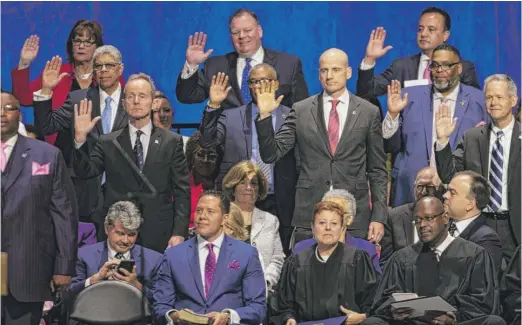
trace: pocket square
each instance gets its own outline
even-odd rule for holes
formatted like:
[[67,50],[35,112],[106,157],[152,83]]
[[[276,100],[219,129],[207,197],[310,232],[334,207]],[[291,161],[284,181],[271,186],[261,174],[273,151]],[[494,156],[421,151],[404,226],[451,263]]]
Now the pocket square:
[[32,162],[32,176],[43,175],[49,175],[50,163],[45,164],[41,165],[40,164],[36,162]]
[[234,269],[236,270],[240,268],[240,265],[237,260],[233,260],[229,263],[228,268],[230,269]]

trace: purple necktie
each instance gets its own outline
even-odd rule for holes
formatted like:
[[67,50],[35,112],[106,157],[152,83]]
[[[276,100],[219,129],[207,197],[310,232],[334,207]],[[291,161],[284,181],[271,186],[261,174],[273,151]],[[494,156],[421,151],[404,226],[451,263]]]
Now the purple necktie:
[[209,249],[209,253],[206,260],[205,267],[205,295],[207,299],[208,297],[213,278],[216,267],[216,257],[212,247],[215,246],[211,243],[209,243],[205,246]]

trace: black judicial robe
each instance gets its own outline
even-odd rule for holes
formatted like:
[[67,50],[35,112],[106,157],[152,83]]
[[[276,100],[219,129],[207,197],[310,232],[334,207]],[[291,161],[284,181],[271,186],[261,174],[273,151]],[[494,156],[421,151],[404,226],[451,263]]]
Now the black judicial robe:
[[359,313],[367,313],[370,309],[377,284],[378,278],[369,255],[365,251],[352,247],[339,244],[325,263],[318,261],[316,255],[317,243],[315,245],[289,257],[284,264],[276,296],[276,314],[281,315],[283,325],[288,319],[293,318],[298,322],[320,320],[343,316],[340,308],[341,304],[346,308]]
[[508,324],[520,324],[520,313],[516,313],[515,309],[521,309],[521,246],[519,245],[502,278],[500,292],[503,309],[503,315]]
[[[473,243],[457,237],[452,242],[440,256],[439,265],[439,282],[435,292],[457,309],[456,317],[458,323],[469,321],[485,316],[500,314],[499,284],[492,258],[483,248]],[[418,293],[420,281],[434,281],[438,279],[422,279],[422,274],[418,274],[418,267],[416,263],[423,246],[423,242],[418,242],[396,252],[391,258],[384,271],[382,280],[376,292],[374,303],[370,315],[377,315],[391,318],[390,305],[393,301],[392,293]]]

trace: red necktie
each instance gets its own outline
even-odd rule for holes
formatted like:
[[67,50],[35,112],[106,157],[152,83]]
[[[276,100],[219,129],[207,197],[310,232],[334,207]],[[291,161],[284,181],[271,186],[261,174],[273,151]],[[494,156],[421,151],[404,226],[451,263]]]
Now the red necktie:
[[428,61],[428,62],[424,71],[423,76],[424,79],[428,79],[428,80],[431,85],[431,78],[430,71],[431,73],[430,66],[431,61]]
[[334,155],[336,151],[336,149],[339,139],[339,116],[337,111],[336,108],[340,100],[334,99],[335,100],[331,100],[332,106],[329,116],[328,129],[328,135],[330,147],[332,155]]
[[208,297],[213,279],[214,274],[216,267],[216,257],[212,247],[215,246],[211,243],[209,243],[206,245],[209,251],[209,253],[206,260],[205,267],[205,295],[208,299]]

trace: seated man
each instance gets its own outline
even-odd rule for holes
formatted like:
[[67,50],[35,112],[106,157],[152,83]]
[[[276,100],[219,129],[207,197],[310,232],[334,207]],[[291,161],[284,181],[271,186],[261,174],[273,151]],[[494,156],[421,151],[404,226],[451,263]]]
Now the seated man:
[[169,248],[165,253],[153,289],[154,302],[153,307],[157,324],[173,323],[178,324],[180,320],[178,311],[187,308],[196,313],[205,314],[216,324],[232,324],[259,325],[266,317],[266,285],[257,249],[245,243],[227,236],[223,232],[223,226],[230,207],[230,202],[221,192],[210,190],[201,195],[196,208],[195,221],[197,235],[177,246]]
[[[104,227],[108,240],[79,248],[76,266],[76,276],[72,279],[71,290],[77,293],[86,287],[97,282],[111,279],[125,281],[140,289],[145,284],[144,292],[148,299],[152,298],[151,290],[152,282],[161,261],[161,254],[135,244],[141,222],[141,215],[137,207],[131,201],[118,201],[111,206],[105,219]],[[135,265],[131,273],[124,269],[116,270],[120,260],[135,260]]]
[[[402,249],[395,253],[389,262],[375,296],[370,317],[362,324],[367,325],[383,325],[388,324],[399,325],[422,324],[443,325],[457,324],[461,325],[500,325],[505,323],[499,316],[495,316],[501,311],[498,290],[498,282],[493,261],[485,249],[461,238],[454,238],[448,232],[447,225],[449,220],[442,203],[437,197],[427,196],[417,201],[414,210],[414,220],[419,236],[419,242]],[[428,315],[424,321],[407,319],[410,313],[391,312],[390,304],[394,302],[393,293],[414,293],[420,296],[440,296],[458,310],[455,314],[449,313],[435,317]]]

